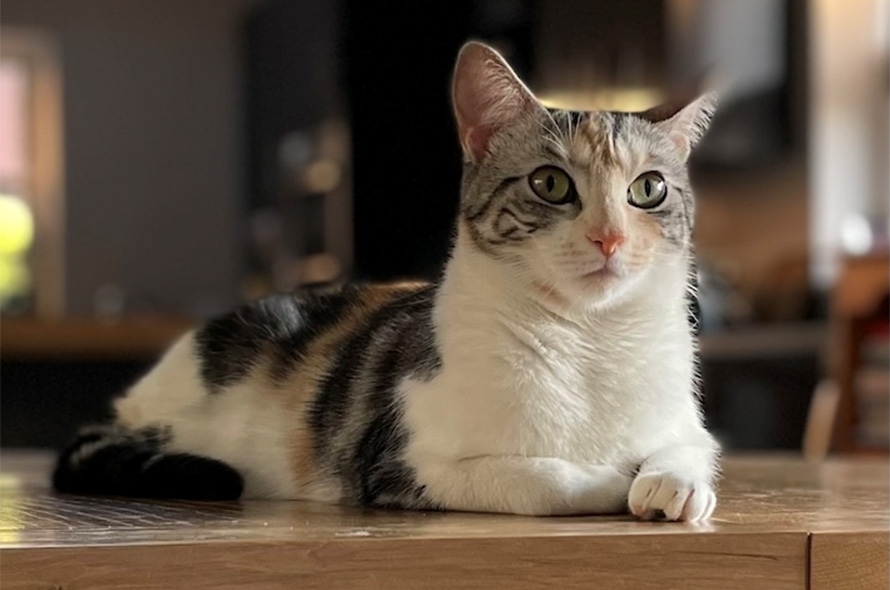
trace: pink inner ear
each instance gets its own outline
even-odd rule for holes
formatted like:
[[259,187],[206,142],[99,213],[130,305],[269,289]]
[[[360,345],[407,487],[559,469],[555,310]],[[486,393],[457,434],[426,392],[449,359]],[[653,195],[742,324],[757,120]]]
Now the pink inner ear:
[[[464,146],[477,160],[483,158],[486,154],[491,137],[503,126],[516,120],[531,109],[531,102],[521,89],[516,88],[505,79],[499,80],[495,78],[496,82],[489,87],[474,88],[475,94],[455,93],[455,105],[459,129]],[[489,77],[489,84],[493,80]]]
[[489,141],[493,133],[493,128],[485,126],[473,127],[467,129],[464,139],[465,148],[473,154],[475,158],[480,159],[486,154]]
[[670,133],[670,137],[685,161],[689,156],[691,151],[691,146],[688,138],[683,134],[675,131],[675,132]]
[[455,81],[455,109],[461,138],[465,148],[477,159],[481,159],[486,153],[489,141],[497,128],[494,119],[497,114],[492,107],[496,101],[496,94],[500,88],[491,84],[493,76],[483,67],[483,63],[471,62],[458,70]]
[[469,43],[461,51],[455,73],[453,92],[454,105],[460,137],[464,148],[472,158],[479,160],[485,157],[492,137],[500,128],[514,121],[529,111],[535,100],[501,57],[492,49],[477,43]]

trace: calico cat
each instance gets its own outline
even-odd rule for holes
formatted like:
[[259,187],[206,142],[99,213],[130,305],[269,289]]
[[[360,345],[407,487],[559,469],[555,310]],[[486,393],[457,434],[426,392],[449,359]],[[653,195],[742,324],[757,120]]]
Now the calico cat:
[[342,502],[368,506],[552,515],[631,512],[641,519],[698,520],[712,515],[719,448],[703,426],[697,391],[695,335],[688,313],[687,294],[693,289],[691,236],[694,204],[685,163],[713,114],[714,100],[708,94],[681,108],[661,108],[643,113],[577,112],[544,108],[496,51],[472,41],[460,50],[453,81],[453,102],[465,163],[455,241],[443,279],[439,283],[343,287],[253,302],[184,336],[117,404],[114,424],[85,430],[59,458],[53,484],[62,492],[198,499],[276,498]]

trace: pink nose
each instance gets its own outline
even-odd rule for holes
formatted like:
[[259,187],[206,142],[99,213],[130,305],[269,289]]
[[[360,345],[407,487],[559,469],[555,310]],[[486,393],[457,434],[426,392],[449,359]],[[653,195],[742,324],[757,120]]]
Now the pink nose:
[[606,257],[612,256],[620,245],[625,241],[625,236],[621,233],[617,232],[613,232],[603,235],[597,232],[592,231],[587,233],[587,239],[593,244],[598,247]]

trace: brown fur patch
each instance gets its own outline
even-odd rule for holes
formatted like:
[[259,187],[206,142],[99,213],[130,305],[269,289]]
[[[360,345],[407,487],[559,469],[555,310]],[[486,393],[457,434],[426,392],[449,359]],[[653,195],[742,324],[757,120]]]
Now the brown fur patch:
[[338,350],[349,336],[359,329],[372,315],[399,294],[417,289],[424,283],[402,283],[369,287],[363,291],[355,305],[340,317],[338,321],[312,342],[300,364],[277,390],[285,395],[284,406],[298,416],[290,436],[293,460],[294,478],[298,486],[303,488],[314,483],[319,475],[313,456],[314,442],[308,422],[308,410],[329,370],[336,359]]

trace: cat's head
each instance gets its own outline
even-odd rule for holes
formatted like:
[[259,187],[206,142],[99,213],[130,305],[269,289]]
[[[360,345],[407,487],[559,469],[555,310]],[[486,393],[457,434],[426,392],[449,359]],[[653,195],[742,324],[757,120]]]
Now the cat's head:
[[641,286],[659,265],[684,263],[689,249],[695,210],[687,172],[688,155],[706,129],[716,104],[712,95],[705,95],[680,108],[661,107],[642,113],[578,112],[544,108],[496,51],[475,41],[465,45],[459,55],[454,76],[453,101],[465,163],[459,218],[460,230],[478,250],[509,265],[517,277],[554,296],[591,303],[610,301]]

